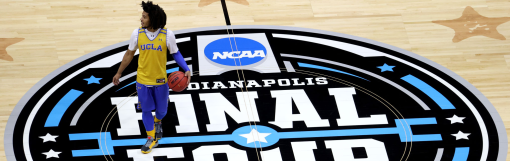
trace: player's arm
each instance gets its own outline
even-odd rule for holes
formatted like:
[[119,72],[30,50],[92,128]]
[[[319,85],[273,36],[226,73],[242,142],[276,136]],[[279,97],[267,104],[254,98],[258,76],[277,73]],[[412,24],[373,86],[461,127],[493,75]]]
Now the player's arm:
[[174,59],[179,66],[183,69],[184,69],[185,73],[185,77],[186,76],[188,77],[188,81],[187,84],[191,83],[190,82],[191,77],[190,70],[181,53],[179,52],[181,51],[177,51],[176,53],[171,54]]
[[129,65],[133,58],[136,50],[135,51],[127,50],[123,57],[123,59],[116,74],[113,79],[113,83],[114,85],[118,85],[120,82],[119,80],[122,75],[122,73],[127,66]]
[[187,64],[184,59],[181,53],[180,52],[180,51],[175,52],[177,53],[171,54],[174,59],[179,66],[186,72],[190,71],[190,69],[189,69]]
[[187,64],[184,59],[177,46],[175,36],[171,30],[167,30],[167,46],[170,51],[170,53],[176,62],[185,72],[185,76],[189,77],[188,78],[188,85],[190,82],[191,76],[190,69],[189,69]]
[[138,47],[138,29],[135,29],[131,35],[130,42],[128,48],[128,49],[124,55],[120,66],[115,76],[114,76],[112,81],[114,85],[118,85],[120,82],[119,80],[122,75],[122,73],[124,70],[130,63],[131,62]]

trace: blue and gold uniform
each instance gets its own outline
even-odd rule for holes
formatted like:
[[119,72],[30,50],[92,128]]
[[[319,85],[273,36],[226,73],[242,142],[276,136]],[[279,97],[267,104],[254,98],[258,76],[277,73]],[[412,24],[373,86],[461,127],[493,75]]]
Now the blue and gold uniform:
[[[157,147],[157,140],[162,139],[162,125],[161,121],[167,113],[169,94],[169,90],[166,67],[167,59],[167,51],[169,51],[176,62],[184,71],[190,71],[182,55],[179,51],[176,43],[175,36],[172,31],[162,27],[154,32],[151,32],[144,28],[139,28],[134,30],[131,36],[130,42],[128,50],[133,51],[138,49],[139,51],[136,88],[138,95],[138,108],[142,110],[142,119],[148,136],[149,136],[147,144],[142,147],[142,153],[149,153],[153,147]],[[155,110],[155,116],[154,118],[151,111]]]
[[[139,28],[138,32],[137,45],[140,54],[139,56],[137,74],[137,81],[136,85],[138,94],[139,106],[142,110],[142,116],[144,125],[148,135],[153,138],[160,139],[162,135],[157,135],[154,122],[161,124],[160,122],[167,113],[169,90],[167,82],[166,64],[167,62],[167,29],[165,28],[160,29],[158,33],[151,39],[148,36],[144,28]],[[151,111],[156,110],[156,115],[154,118]],[[147,153],[151,150],[147,151],[142,150],[143,153]]]
[[167,81],[166,65],[167,61],[167,45],[166,41],[167,35],[167,28],[160,29],[159,34],[152,40],[148,38],[145,32],[145,28],[139,28],[138,37],[138,47],[140,55],[139,56],[137,74],[137,82],[141,84],[148,85],[161,85],[166,83]]

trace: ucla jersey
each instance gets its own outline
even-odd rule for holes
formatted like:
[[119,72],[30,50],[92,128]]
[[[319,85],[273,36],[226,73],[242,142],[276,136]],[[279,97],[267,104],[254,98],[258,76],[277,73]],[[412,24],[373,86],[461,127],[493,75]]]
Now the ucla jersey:
[[145,32],[145,28],[139,28],[138,33],[138,42],[139,56],[137,74],[137,82],[141,84],[150,85],[161,85],[167,82],[167,75],[166,71],[167,55],[166,36],[167,32],[166,28],[161,28],[157,36],[152,40],[148,38]]

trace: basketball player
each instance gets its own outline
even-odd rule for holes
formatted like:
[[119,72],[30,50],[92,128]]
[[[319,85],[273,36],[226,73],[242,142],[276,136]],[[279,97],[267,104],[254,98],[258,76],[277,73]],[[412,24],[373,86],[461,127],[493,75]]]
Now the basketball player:
[[[139,56],[137,72],[136,85],[139,100],[138,107],[142,109],[142,119],[148,136],[146,144],[141,147],[141,152],[145,154],[150,153],[152,149],[158,145],[158,141],[162,136],[162,126],[161,121],[167,113],[167,109],[169,96],[169,89],[166,70],[167,56],[168,49],[179,66],[185,70],[185,74],[188,78],[188,85],[191,77],[190,71],[186,63],[178,49],[174,33],[166,28],[166,14],[160,6],[153,4],[150,0],[146,3],[142,1],[143,14],[140,20],[142,27],[134,30],[131,37],[128,49],[125,54],[117,73],[113,78],[113,84],[118,85],[122,72],[129,64],[134,56],[136,50],[139,49]],[[156,114],[153,118],[152,110],[156,110]]]

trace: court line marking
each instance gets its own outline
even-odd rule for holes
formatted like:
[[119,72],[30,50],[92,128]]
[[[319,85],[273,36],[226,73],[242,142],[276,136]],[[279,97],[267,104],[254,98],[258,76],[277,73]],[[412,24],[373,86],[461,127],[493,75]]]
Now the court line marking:
[[[234,57],[234,61],[236,66],[236,70],[239,82],[240,80],[239,72],[239,68],[237,67],[241,67],[241,72],[243,77],[243,81],[246,91],[248,99],[250,109],[252,116],[253,119],[255,119],[254,115],[253,114],[253,109],[251,105],[251,100],[249,96],[249,92],[247,88],[246,81],[243,68],[242,69],[241,58],[239,58],[239,66],[237,66],[237,62]],[[227,33],[229,40],[230,45],[232,52],[234,52],[231,40],[230,39],[230,34],[228,31],[228,26],[232,26],[229,24],[225,27],[227,28]],[[232,29],[231,29],[234,41],[235,46],[236,48],[236,52],[239,52],[236,40],[235,39],[235,34],[232,27]],[[252,143],[254,143],[257,157],[258,161],[260,161],[261,156],[259,156],[259,151],[257,148],[257,146],[256,141]],[[243,96],[243,101],[245,105],[245,107],[247,107],[246,104],[245,93],[241,87],[241,92]],[[253,131],[252,125],[249,118],[250,118],[248,112],[247,113],[249,126]],[[257,127],[256,122],[257,121],[253,120],[254,126],[256,131],[258,131]],[[260,152],[262,152],[263,151],[260,141],[259,142]],[[256,133],[257,135],[257,139],[260,140],[260,138],[258,135],[258,133]],[[255,141],[255,136],[252,135],[252,136]],[[263,156],[262,155],[262,160],[264,160]],[[239,53],[237,53],[238,55],[239,57]],[[224,2],[224,0],[221,1]],[[226,9],[226,8],[227,7],[223,8]]]
[[319,69],[323,70],[330,71],[338,73],[347,75],[359,78],[370,82],[369,80],[359,76],[346,72],[335,69],[330,68],[317,65],[305,63],[300,62],[296,62],[298,63],[298,66],[308,68]]
[[442,94],[434,88],[427,83],[414,76],[410,74],[407,75],[401,78],[401,79],[412,85],[424,93],[434,101],[440,108],[444,110],[451,109],[455,109],[455,106]]
[[438,148],[436,156],[434,160],[435,161],[441,161],[441,160],[444,150],[443,148]]
[[44,127],[55,127],[59,126],[59,124],[64,114],[74,101],[82,94],[83,94],[83,91],[75,90],[76,89],[71,89],[67,94],[62,97],[59,101],[53,108],[47,118]]

